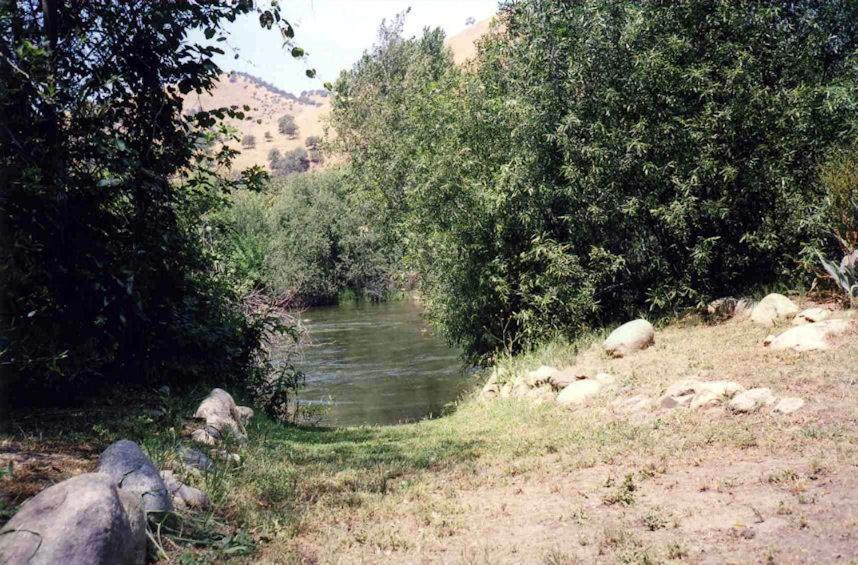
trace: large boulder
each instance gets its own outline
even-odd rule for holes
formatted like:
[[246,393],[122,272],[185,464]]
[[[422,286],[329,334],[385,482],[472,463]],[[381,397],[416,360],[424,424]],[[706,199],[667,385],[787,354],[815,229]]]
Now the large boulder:
[[[15,515],[0,530],[0,563],[13,565],[22,564],[101,564],[105,565],[142,564],[145,559],[145,520],[141,517],[142,509],[132,498],[127,498],[124,506],[113,477],[100,473],[86,473],[51,486],[27,501]],[[137,514],[129,517],[126,512],[126,507]]]
[[639,319],[624,324],[612,332],[604,342],[604,348],[607,353],[613,357],[623,357],[633,352],[647,348],[654,343],[654,328],[649,322],[643,319]]
[[805,402],[803,399],[796,397],[786,397],[779,400],[773,409],[773,413],[784,414],[790,414],[796,412],[804,406]]
[[600,392],[604,385],[594,379],[582,379],[574,382],[563,389],[558,395],[556,399],[557,403],[561,405],[577,405],[585,402]]
[[841,319],[832,319],[824,321],[804,324],[791,328],[777,336],[767,339],[766,344],[773,350],[784,350],[791,349],[798,352],[821,350],[827,349],[831,346],[830,339],[848,331],[850,327],[849,321]]
[[129,440],[120,440],[110,445],[100,456],[97,471],[111,477],[118,488],[136,495],[142,499],[143,507],[147,513],[164,513],[172,510],[171,499],[159,472],[137,444]]
[[776,293],[772,293],[763,298],[760,302],[756,304],[751,312],[751,320],[758,324],[766,326],[772,326],[779,320],[792,318],[799,312],[798,308],[790,299],[783,295]]

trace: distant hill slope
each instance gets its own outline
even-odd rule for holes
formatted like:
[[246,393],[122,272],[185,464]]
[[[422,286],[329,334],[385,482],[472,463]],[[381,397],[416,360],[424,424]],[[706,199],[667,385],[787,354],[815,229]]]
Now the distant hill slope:
[[448,38],[445,44],[453,51],[454,60],[457,65],[462,64],[476,55],[476,42],[488,31],[491,19],[484,19],[470,26],[461,32]]
[[[251,148],[237,146],[241,153],[234,163],[234,169],[240,170],[253,165],[258,165],[268,168],[268,154],[271,149],[277,149],[282,153],[298,147],[304,147],[307,136],[323,136],[323,119],[330,111],[330,99],[324,90],[305,92],[298,95],[285,91],[247,73],[233,72],[223,76],[210,94],[200,95],[192,93],[185,98],[185,111],[192,111],[199,108],[206,110],[227,106],[251,106],[251,120],[231,121],[242,137],[252,135],[255,139],[255,146]],[[458,34],[448,38],[446,44],[453,52],[455,63],[462,64],[476,55],[475,43],[488,30],[490,19],[475,23]],[[285,114],[293,115],[299,129],[294,139],[280,133],[278,129],[278,120]],[[266,133],[270,134],[270,140],[266,139]]]
[[[231,73],[222,77],[210,94],[202,95],[192,93],[185,98],[185,112],[200,108],[207,110],[219,107],[236,105],[240,107],[246,104],[252,108],[249,114],[252,120],[229,121],[240,132],[239,136],[254,135],[256,145],[251,148],[237,147],[241,152],[233,167],[238,170],[254,165],[268,166],[268,154],[271,149],[278,149],[282,153],[298,147],[303,147],[308,136],[323,136],[322,116],[330,109],[330,99],[325,91],[320,90],[307,92],[297,95],[284,91],[253,76],[243,73]],[[299,131],[294,139],[280,133],[278,129],[278,119],[287,114],[293,115]],[[270,140],[266,140],[266,133],[270,134]]]

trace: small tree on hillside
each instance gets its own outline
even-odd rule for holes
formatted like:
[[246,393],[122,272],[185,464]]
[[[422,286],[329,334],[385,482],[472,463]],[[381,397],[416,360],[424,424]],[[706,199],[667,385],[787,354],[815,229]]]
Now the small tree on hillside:
[[255,135],[248,134],[243,136],[241,143],[244,148],[255,148]]
[[317,149],[322,139],[318,136],[310,135],[305,140],[305,146],[309,149]]
[[272,169],[276,168],[275,165],[281,158],[282,156],[281,152],[277,148],[272,148],[268,153],[268,158],[269,164]]
[[278,128],[280,133],[288,136],[291,138],[295,138],[297,135],[299,129],[292,115],[286,114],[279,119],[278,124]]
[[284,175],[306,171],[309,167],[310,161],[307,151],[300,147],[284,153],[282,157],[271,162],[271,167],[276,173]]
[[266,142],[271,142],[273,139],[273,137],[269,130],[264,133],[264,138]]

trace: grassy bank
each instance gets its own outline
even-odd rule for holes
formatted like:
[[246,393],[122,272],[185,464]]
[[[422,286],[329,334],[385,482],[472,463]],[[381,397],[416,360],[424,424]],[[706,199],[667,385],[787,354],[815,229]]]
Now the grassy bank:
[[[619,379],[620,389],[576,410],[512,399],[487,402],[465,398],[451,415],[410,425],[332,429],[288,427],[257,416],[249,428],[249,442],[238,448],[243,462],[193,480],[212,495],[216,510],[188,521],[183,536],[162,536],[163,560],[240,560],[319,563],[402,562],[534,562],[716,560],[798,561],[809,556],[822,560],[855,557],[858,420],[854,366],[858,345],[853,332],[833,350],[809,354],[770,352],[761,343],[770,330],[743,321],[712,326],[688,320],[658,330],[655,346],[628,358],[613,360],[603,356],[595,339],[575,347],[558,345],[512,364],[522,370],[544,362],[574,363],[583,372],[609,371]],[[161,465],[168,464],[192,399],[167,401],[167,412],[160,417],[96,418],[73,434],[53,427],[40,436],[27,435],[24,421],[17,436],[4,439],[4,452],[52,455],[54,469],[32,482],[50,481],[88,469],[101,446],[118,437],[138,438]],[[634,418],[616,414],[610,405],[618,396],[657,395],[670,383],[693,374],[704,379],[731,379],[747,386],[769,386],[779,396],[801,396],[808,404],[790,416],[776,416],[765,410],[749,415],[734,415],[722,410],[657,412]],[[7,497],[26,466],[18,465],[15,477],[0,480]]]

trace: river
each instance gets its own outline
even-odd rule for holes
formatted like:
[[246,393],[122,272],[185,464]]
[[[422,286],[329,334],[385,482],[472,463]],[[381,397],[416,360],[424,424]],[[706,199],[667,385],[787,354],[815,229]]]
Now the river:
[[309,309],[302,314],[311,342],[294,362],[306,375],[306,387],[299,392],[302,402],[322,407],[322,425],[337,426],[403,423],[440,415],[446,405],[458,399],[469,386],[468,371],[459,354],[433,333],[421,317],[421,308],[415,301],[407,299],[383,304],[363,303]]

